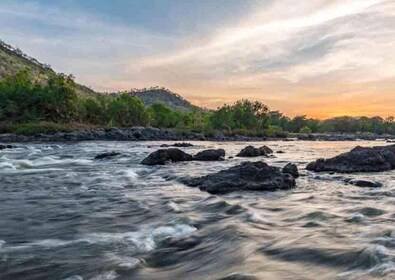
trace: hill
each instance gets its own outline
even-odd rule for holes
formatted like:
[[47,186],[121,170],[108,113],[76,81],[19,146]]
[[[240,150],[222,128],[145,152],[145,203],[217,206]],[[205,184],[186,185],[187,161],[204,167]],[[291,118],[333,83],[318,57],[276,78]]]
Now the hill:
[[189,111],[193,109],[202,110],[202,108],[195,106],[178,94],[164,88],[155,87],[151,88],[132,91],[129,93],[141,99],[146,106],[150,106],[156,103],[161,103],[170,108],[178,110]]
[[[0,79],[8,75],[11,75],[23,70],[27,70],[31,71],[35,79],[46,81],[49,75],[55,74],[55,72],[50,65],[44,64],[22,52],[19,48],[15,48],[0,40]],[[137,90],[133,90],[129,93],[138,97],[143,101],[146,106],[150,106],[156,103],[161,103],[172,109],[187,111],[194,109],[202,109],[193,105],[179,95],[165,88],[153,87],[152,88]],[[79,95],[84,96],[97,94],[101,93],[96,92],[88,87],[77,83],[77,91]],[[120,93],[109,94],[114,96]]]
[[[49,75],[55,74],[55,72],[50,65],[44,64],[22,52],[20,49],[13,47],[0,40],[0,79],[8,75],[16,74],[18,72],[23,70],[27,70],[31,71],[34,76],[36,80],[47,80]],[[86,95],[95,94],[93,90],[81,84],[77,84],[77,90],[78,94]]]

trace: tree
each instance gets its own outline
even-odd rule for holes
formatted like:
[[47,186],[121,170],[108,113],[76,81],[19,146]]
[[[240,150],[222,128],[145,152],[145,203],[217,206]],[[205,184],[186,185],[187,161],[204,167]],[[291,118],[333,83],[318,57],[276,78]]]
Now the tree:
[[305,134],[309,134],[313,131],[307,126],[305,126],[301,128],[299,132],[300,133]]
[[109,105],[108,109],[110,118],[114,124],[119,125],[124,127],[133,126],[139,125],[144,126],[149,124],[149,115],[145,109],[144,105],[140,99],[134,96],[125,93],[113,99]]

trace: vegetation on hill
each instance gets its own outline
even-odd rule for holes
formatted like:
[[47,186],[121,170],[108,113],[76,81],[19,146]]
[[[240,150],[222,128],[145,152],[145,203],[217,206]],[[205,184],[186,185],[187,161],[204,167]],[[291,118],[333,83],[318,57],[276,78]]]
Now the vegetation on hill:
[[379,117],[352,117],[346,116],[323,120],[312,119],[302,115],[290,118],[277,111],[272,111],[263,103],[256,101],[242,100],[230,105],[224,105],[216,110],[205,110],[193,105],[179,95],[167,89],[156,87],[111,94],[99,94],[86,87],[75,83],[72,75],[56,74],[49,65],[43,64],[28,56],[18,49],[14,48],[0,40],[0,132],[9,132],[28,133],[66,131],[77,128],[118,126],[123,127],[149,125],[162,128],[171,128],[212,134],[216,129],[228,135],[239,134],[249,136],[283,136],[288,132],[302,133],[306,134],[319,132],[358,133],[395,134],[395,117],[389,117],[385,119]]
[[[57,73],[51,68],[51,65],[41,63],[36,59],[31,57],[24,53],[19,49],[15,48],[1,40],[0,41],[0,79],[4,78],[4,77],[16,74],[21,71],[29,71],[34,80],[44,82],[46,82],[50,76],[52,76]],[[75,83],[77,95],[91,95],[96,94],[93,90],[83,85]]]
[[181,110],[188,111],[196,109],[201,109],[198,107],[193,105],[188,101],[182,97],[178,94],[171,91],[163,87],[150,87],[152,88],[134,89],[129,93],[141,99],[147,107],[151,106],[157,103],[160,103],[171,109],[176,110]]
[[77,86],[72,76],[53,73],[49,74],[45,83],[34,79],[32,72],[22,71],[15,74],[7,76],[0,80],[0,121],[3,125],[0,131],[5,132],[19,132],[64,131],[69,130],[73,127],[91,127],[95,126],[106,127],[152,126],[164,128],[171,128],[199,132],[211,133],[215,130],[219,130],[228,135],[240,134],[250,136],[283,136],[288,132],[308,133],[315,132],[367,132],[380,134],[385,133],[395,134],[395,126],[394,117],[383,118],[377,117],[367,118],[341,117],[325,120],[309,119],[304,116],[289,118],[276,111],[270,111],[269,107],[258,101],[241,100],[231,105],[225,105],[213,111],[206,111],[195,109],[189,111],[172,109],[161,103],[156,103],[150,106],[144,106],[143,102],[136,96],[126,93],[113,96],[101,94],[81,96],[77,94]]

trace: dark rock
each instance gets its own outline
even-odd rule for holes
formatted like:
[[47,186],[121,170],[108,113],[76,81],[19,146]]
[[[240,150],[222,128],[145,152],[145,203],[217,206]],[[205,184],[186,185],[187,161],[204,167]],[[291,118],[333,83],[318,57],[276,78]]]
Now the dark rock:
[[194,145],[192,144],[183,142],[181,143],[176,143],[171,145],[167,144],[163,144],[159,146],[161,147],[191,147]]
[[214,140],[219,141],[226,141],[226,137],[224,135],[221,131],[215,131],[214,134]]
[[194,145],[190,143],[181,142],[183,143],[176,143],[173,145],[171,146],[178,147],[191,147]]
[[349,184],[360,187],[377,188],[382,187],[382,185],[380,182],[376,182],[371,180],[359,179],[353,179],[349,180],[345,180],[347,184]]
[[219,161],[219,160],[223,161],[225,156],[225,150],[223,149],[210,149],[199,152],[194,157],[193,155],[193,160],[202,161]]
[[275,153],[281,154],[286,153],[284,151],[280,150]]
[[114,152],[105,152],[107,153],[103,153],[96,156],[95,157],[94,159],[106,159],[114,157],[119,155],[122,153]]
[[192,160],[192,156],[186,153],[179,149],[175,148],[171,148],[167,149],[161,149],[156,151],[152,153],[141,162],[141,164],[146,165],[163,165],[167,162],[169,161],[174,162],[186,161],[190,161]]
[[241,150],[237,155],[239,157],[251,157],[264,156],[268,156],[268,155],[273,153],[273,152],[269,147],[265,146],[259,147],[261,148],[256,148],[250,145]]
[[262,162],[245,162],[240,165],[232,167],[229,169],[220,171],[220,172],[200,177],[182,180],[184,183],[190,186],[199,187],[202,191],[206,191],[213,194],[244,190],[249,191],[265,191],[286,190],[296,187],[295,180],[290,174],[282,173],[279,168],[270,166],[266,163]]
[[291,163],[288,163],[287,165],[283,167],[282,172],[285,173],[289,174],[295,178],[298,178],[300,176],[298,170],[298,169],[296,165]]
[[342,173],[363,172],[373,172],[386,171],[395,169],[395,145],[388,146],[379,146],[370,148],[358,146],[350,151],[329,159],[319,159],[314,162],[309,163],[306,168],[307,170],[316,171],[314,172],[330,171]]
[[16,146],[10,145],[0,145],[0,150],[6,149],[10,149],[17,148]]

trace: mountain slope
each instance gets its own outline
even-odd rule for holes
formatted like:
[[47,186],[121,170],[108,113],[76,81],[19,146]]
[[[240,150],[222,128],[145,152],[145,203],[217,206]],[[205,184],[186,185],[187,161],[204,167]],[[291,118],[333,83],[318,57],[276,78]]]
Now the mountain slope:
[[[0,40],[0,79],[8,75],[11,75],[23,70],[29,70],[37,80],[47,80],[48,76],[55,74],[55,71],[48,65],[41,63],[35,59],[25,54],[20,50],[11,46]],[[146,106],[150,106],[156,103],[161,103],[172,109],[188,111],[194,109],[202,110],[177,94],[165,88],[154,87],[152,88],[137,90],[133,90],[129,93],[138,97],[143,101]],[[77,93],[81,96],[91,96],[97,94],[101,94],[85,86],[77,83]],[[120,93],[113,93],[109,96],[115,96]]]
[[[20,71],[25,70],[29,70],[37,80],[46,80],[49,75],[55,74],[55,71],[48,65],[41,63],[35,59],[25,54],[20,50],[11,46],[0,40],[0,79],[6,76],[15,74]],[[77,93],[83,95],[87,95],[96,94],[93,90],[83,85],[77,84]]]

